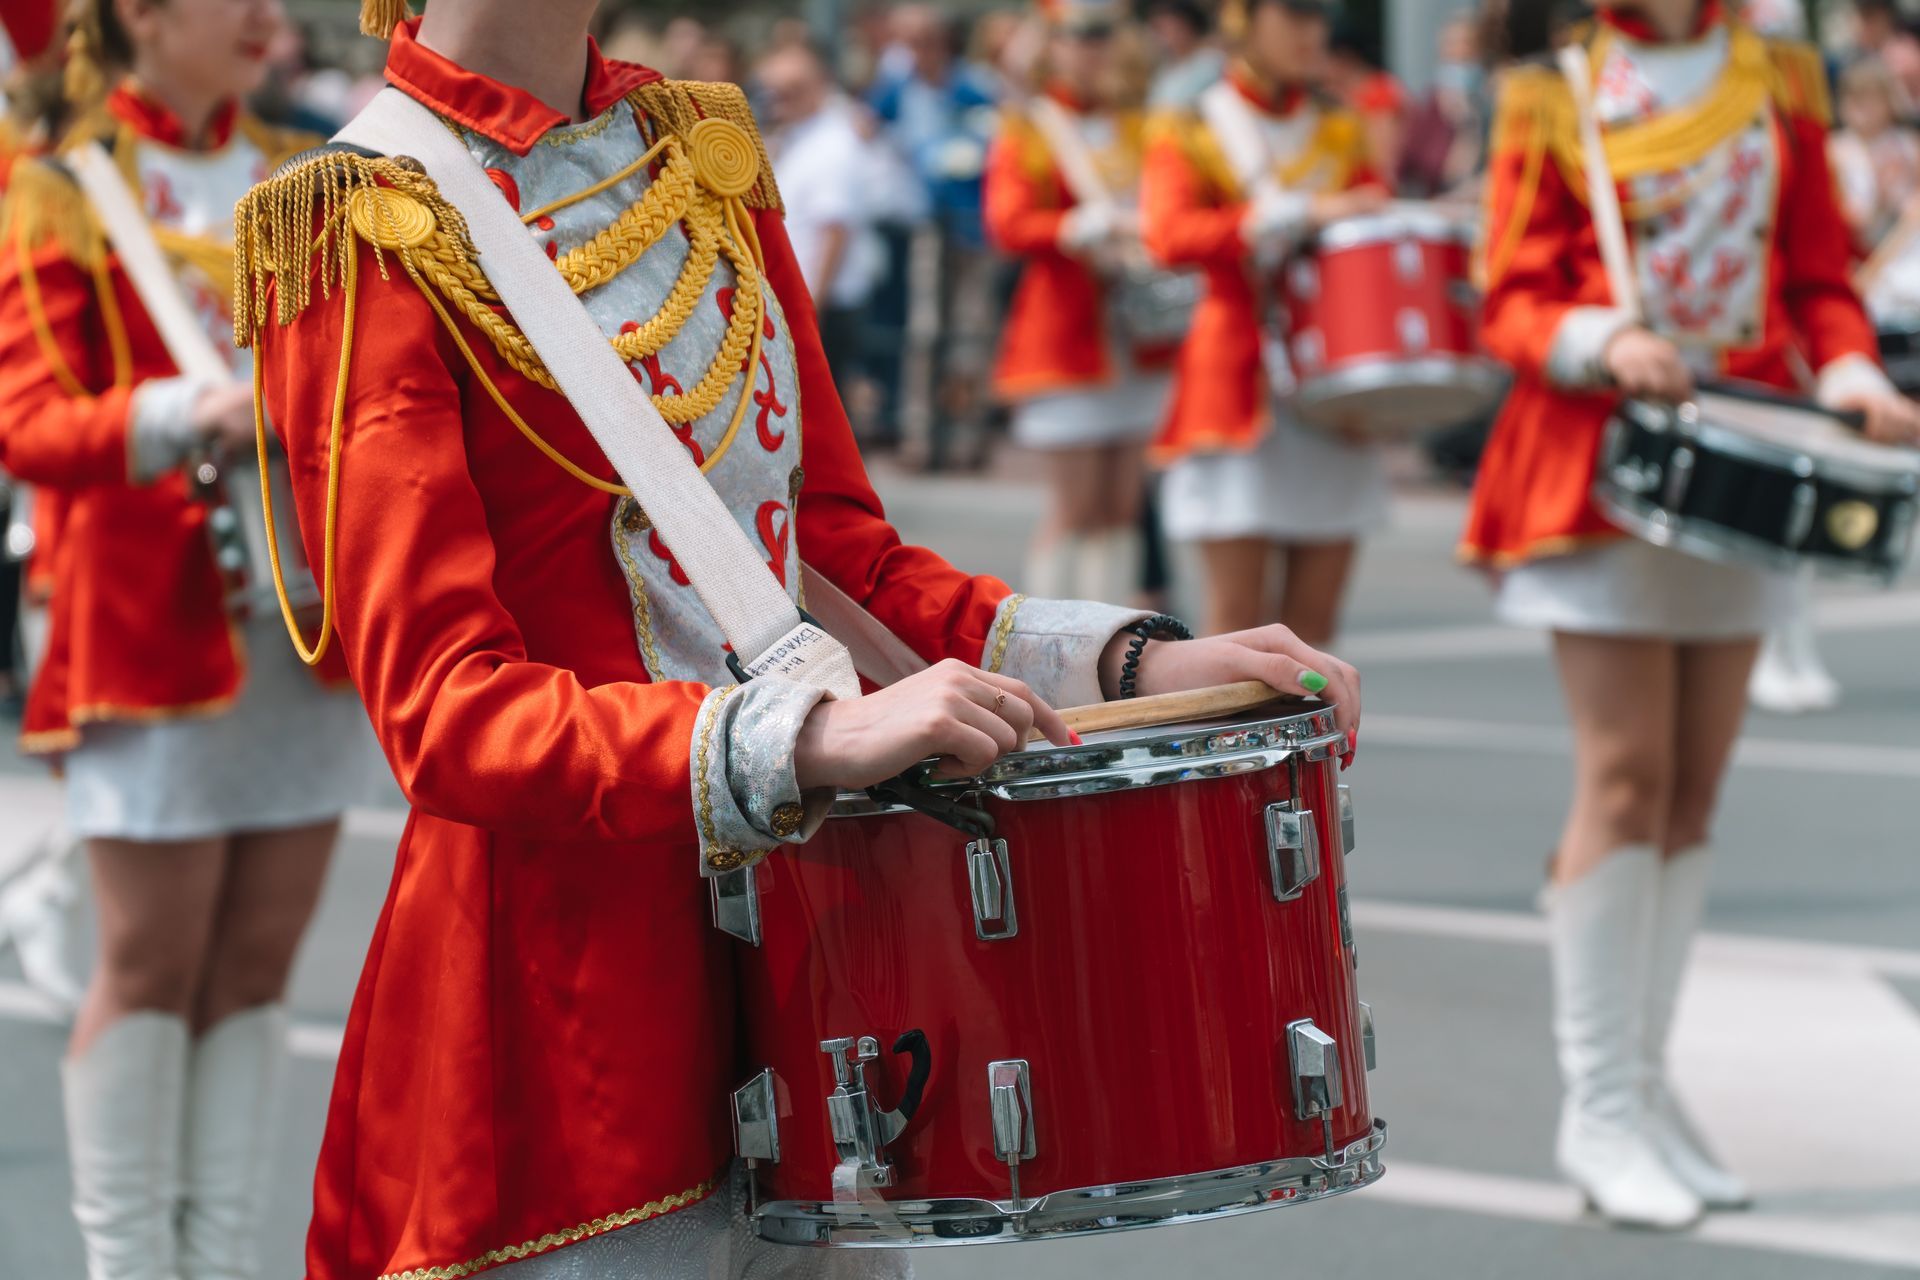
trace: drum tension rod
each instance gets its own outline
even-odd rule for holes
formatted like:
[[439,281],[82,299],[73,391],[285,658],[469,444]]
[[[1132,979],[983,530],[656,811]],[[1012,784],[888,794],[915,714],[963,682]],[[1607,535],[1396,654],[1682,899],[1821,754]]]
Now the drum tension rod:
[[952,827],[975,840],[990,840],[994,838],[996,827],[993,817],[984,810],[962,804],[925,784],[932,765],[920,764],[896,777],[867,788],[867,795],[878,804],[905,806]]

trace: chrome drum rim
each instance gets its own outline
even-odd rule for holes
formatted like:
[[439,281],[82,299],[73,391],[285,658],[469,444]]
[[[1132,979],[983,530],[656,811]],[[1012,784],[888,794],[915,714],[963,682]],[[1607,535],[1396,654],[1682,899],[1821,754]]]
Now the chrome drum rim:
[[895,1222],[884,1224],[861,1205],[811,1201],[778,1201],[762,1205],[753,1223],[759,1237],[774,1243],[837,1248],[913,1248],[1063,1239],[1225,1217],[1323,1200],[1373,1184],[1384,1173],[1385,1120],[1375,1119],[1370,1133],[1330,1156],[1294,1157],[1210,1172],[1059,1191],[1014,1203],[967,1198],[888,1201]]

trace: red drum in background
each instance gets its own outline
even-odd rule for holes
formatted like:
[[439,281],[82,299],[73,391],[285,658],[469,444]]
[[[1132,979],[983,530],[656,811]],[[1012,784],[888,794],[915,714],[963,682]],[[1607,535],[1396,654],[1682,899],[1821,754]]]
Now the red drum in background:
[[1357,1000],[1343,865],[1351,825],[1335,757],[1345,744],[1327,708],[1284,704],[1260,718],[1094,735],[1082,747],[1026,749],[944,795],[991,815],[993,835],[979,840],[919,813],[849,797],[810,843],[778,852],[716,895],[717,920],[759,943],[739,955],[749,1060],[765,1069],[734,1095],[739,1150],[754,1165],[756,1230],[767,1240],[821,1245],[876,1246],[1038,1239],[1114,1230],[1305,1202],[1368,1184],[1380,1175],[1385,1130],[1368,1108],[1371,1012]]
[[1479,344],[1476,294],[1470,282],[1471,225],[1434,207],[1400,203],[1377,214],[1345,220],[1328,227],[1282,271],[1281,284],[1287,352],[1296,384],[1292,408],[1308,424],[1380,437],[1406,436],[1452,425],[1494,409],[1505,391],[1506,369],[1483,353]]

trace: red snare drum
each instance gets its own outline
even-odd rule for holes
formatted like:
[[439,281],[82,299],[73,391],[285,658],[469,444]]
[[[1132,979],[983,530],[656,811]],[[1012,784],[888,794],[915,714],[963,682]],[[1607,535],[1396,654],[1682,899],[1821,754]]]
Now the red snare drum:
[[1296,382],[1294,409],[1309,424],[1379,435],[1403,435],[1450,425],[1494,408],[1505,389],[1507,372],[1479,349],[1476,299],[1469,277],[1471,233],[1467,225],[1427,206],[1395,205],[1380,213],[1346,220],[1325,229],[1283,272],[1281,290],[1286,312],[1287,350]]
[[750,1061],[767,1068],[734,1095],[739,1152],[754,1164],[756,1230],[767,1239],[791,1243],[872,1246],[1036,1239],[1114,1230],[1305,1202],[1362,1186],[1379,1177],[1386,1129],[1368,1109],[1371,1012],[1356,1000],[1343,864],[1349,820],[1334,756],[1345,744],[1327,708],[1291,705],[1254,719],[1094,735],[1081,747],[1026,749],[953,793],[992,816],[995,838],[980,841],[917,813],[847,799],[814,840],[763,861],[745,897],[720,898],[721,913],[761,939],[739,957]]

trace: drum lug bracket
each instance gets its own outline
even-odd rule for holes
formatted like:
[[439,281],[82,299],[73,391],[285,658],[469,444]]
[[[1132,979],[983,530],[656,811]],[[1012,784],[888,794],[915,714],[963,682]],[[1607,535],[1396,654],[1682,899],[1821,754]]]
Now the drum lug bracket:
[[979,839],[966,845],[967,871],[976,935],[982,941],[1006,940],[1016,936],[1019,929],[1008,845],[1002,839]]
[[762,943],[761,916],[755,869],[750,866],[733,872],[716,875],[709,880],[713,925],[721,931],[757,947]]
[[778,1163],[780,1158],[776,1090],[772,1070],[763,1069],[733,1092],[732,1109],[736,1152],[744,1161]]
[[1370,1003],[1363,1001],[1358,1001],[1363,1062],[1366,1070],[1371,1073],[1376,1067],[1376,1042],[1373,1012]]
[[1340,1110],[1340,1046],[1332,1037],[1315,1025],[1312,1018],[1300,1018],[1287,1024],[1287,1061],[1293,1076],[1293,1113],[1303,1120],[1320,1119],[1320,1137],[1327,1145],[1327,1159],[1334,1159],[1333,1132],[1333,1112]]
[[1298,899],[1308,885],[1320,876],[1317,816],[1311,809],[1295,811],[1288,803],[1274,803],[1265,809],[1265,821],[1273,895],[1279,903]]
[[1351,856],[1355,850],[1355,812],[1351,789],[1348,784],[1340,783],[1337,788],[1339,821],[1341,837],[1341,845],[1343,856]]
[[1030,1067],[1027,1060],[1001,1060],[988,1063],[988,1091],[995,1155],[1008,1166],[1011,1196],[1017,1207],[1020,1202],[1019,1164],[1038,1155],[1032,1105]]

